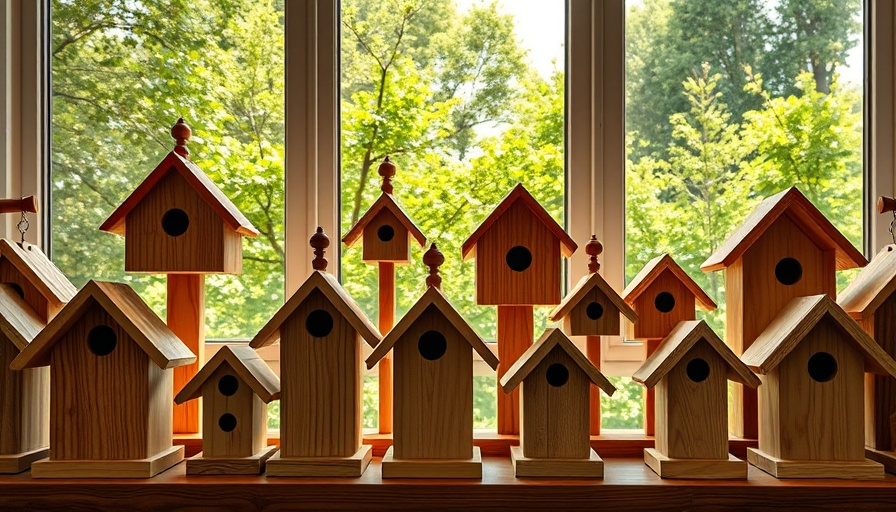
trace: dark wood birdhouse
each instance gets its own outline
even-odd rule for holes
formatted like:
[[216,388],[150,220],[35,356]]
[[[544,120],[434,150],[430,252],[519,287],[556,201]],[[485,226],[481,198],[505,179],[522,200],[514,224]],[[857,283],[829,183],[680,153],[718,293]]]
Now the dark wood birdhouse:
[[884,475],[883,465],[865,458],[863,394],[864,373],[869,372],[896,377],[896,362],[826,294],[792,299],[740,358],[745,364],[761,375],[762,385],[759,389],[759,449],[747,449],[750,463],[779,478],[814,478],[881,479]]
[[194,362],[196,358],[129,286],[116,283],[89,281],[59,313],[11,363],[14,370],[50,365],[50,458],[32,463],[32,476],[36,478],[149,478],[181,461],[183,457],[183,446],[172,447],[172,424],[173,368]]
[[747,479],[747,464],[728,453],[728,379],[755,388],[761,381],[746,367],[703,320],[683,322],[677,325],[657,349],[634,375],[633,380],[655,389],[656,405],[655,448],[645,448],[645,463],[663,478],[727,479]]
[[517,477],[603,477],[603,462],[590,445],[590,387],[593,383],[611,397],[616,389],[569,339],[560,329],[550,328],[521,356],[501,379],[502,390],[507,394],[520,385],[521,391],[521,415],[520,446],[511,447],[511,456]]
[[280,397],[280,380],[252,348],[245,346],[224,346],[207,362],[196,376],[175,396],[178,404],[204,396],[202,452],[186,461],[186,471],[188,475],[246,475],[263,473],[266,460],[278,449],[275,445],[267,446],[267,404]]

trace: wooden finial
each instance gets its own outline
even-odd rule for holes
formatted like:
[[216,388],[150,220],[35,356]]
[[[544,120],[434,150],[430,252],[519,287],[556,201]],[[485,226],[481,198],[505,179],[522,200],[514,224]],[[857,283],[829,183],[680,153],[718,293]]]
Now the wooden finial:
[[396,167],[390,160],[389,156],[386,156],[378,169],[378,173],[383,179],[381,189],[385,194],[393,194],[392,178],[396,173]]
[[891,211],[896,211],[896,198],[892,197],[882,196],[878,199],[877,205],[878,211],[881,214]]
[[586,245],[585,250],[589,258],[588,268],[590,273],[596,273],[600,267],[598,260],[598,256],[603,252],[603,246],[597,239],[596,235],[592,235],[590,240]]
[[191,136],[191,130],[182,117],[177,120],[177,121],[171,130],[171,135],[175,140],[176,144],[174,150],[175,153],[185,158],[189,158],[190,152],[186,145]]
[[310,246],[314,249],[313,253],[315,257],[312,262],[313,270],[326,271],[328,263],[328,260],[324,257],[326,248],[328,248],[330,244],[329,237],[324,232],[322,227],[318,226],[316,232],[310,239]]
[[440,289],[442,279],[439,275],[439,271],[438,267],[444,263],[445,259],[444,255],[439,250],[434,242],[429,249],[425,253],[423,257],[423,261],[426,266],[429,267],[429,276],[427,276],[426,281],[427,286],[431,286]]
[[26,196],[16,199],[0,199],[0,213],[14,213],[25,212],[36,213],[38,212],[36,200],[34,196]]

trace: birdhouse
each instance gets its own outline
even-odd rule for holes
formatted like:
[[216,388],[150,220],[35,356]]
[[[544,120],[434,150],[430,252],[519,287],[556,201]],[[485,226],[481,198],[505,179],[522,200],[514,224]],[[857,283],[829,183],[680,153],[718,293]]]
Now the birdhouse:
[[632,324],[638,320],[638,316],[635,312],[603,278],[599,273],[595,272],[583,277],[566,296],[559,305],[552,310],[549,317],[552,322],[563,321],[564,332],[570,336],[587,335],[619,335],[621,331],[620,326],[620,315],[626,317]]
[[755,389],[761,381],[746,367],[703,320],[683,322],[677,325],[657,349],[634,375],[633,380],[655,389],[656,405],[655,448],[645,448],[645,463],[663,478],[726,479],[747,479],[747,464],[728,453],[728,387],[726,382],[730,379]]
[[579,350],[560,329],[550,328],[523,354],[501,379],[502,390],[507,394],[519,385],[521,389],[521,417],[520,446],[511,446],[511,457],[517,477],[603,477],[603,462],[590,445],[590,384],[594,384],[611,397],[616,389]]
[[266,460],[277,450],[277,446],[267,446],[267,404],[280,396],[280,380],[252,348],[244,346],[224,346],[207,362],[196,376],[176,395],[175,402],[179,404],[204,396],[202,452],[186,461],[187,475],[258,474],[263,472]]
[[754,465],[778,478],[815,478],[882,479],[884,474],[883,465],[865,459],[863,411],[863,391],[864,371],[896,377],[896,362],[826,294],[792,299],[740,358],[746,365],[763,376],[758,395],[759,415],[759,449],[748,448],[748,460]]
[[667,253],[649,261],[624,290],[623,297],[638,315],[638,322],[626,324],[626,335],[627,339],[650,340],[663,339],[682,321],[696,320],[695,305],[707,311],[713,311],[717,305],[678,264]]
[[32,463],[32,476],[38,478],[148,478],[182,461],[183,446],[172,447],[172,422],[173,368],[194,362],[195,357],[129,286],[116,283],[89,281],[59,313],[12,362],[12,368],[17,370],[50,365],[50,458]]
[[280,340],[281,360],[281,412],[280,451],[268,460],[266,472],[268,476],[360,476],[371,461],[371,445],[362,445],[361,382],[362,339],[372,347],[380,341],[381,335],[335,278],[327,272],[322,249],[330,244],[320,227],[311,241],[316,257],[312,274],[250,342],[250,347],[258,349]]
[[576,244],[563,229],[531,195],[522,185],[518,184],[463,244],[462,253],[464,260],[476,258],[476,271],[477,305],[554,305],[560,303],[561,258],[571,256],[577,248]]
[[125,271],[132,272],[175,274],[180,273],[219,273],[240,274],[242,266],[242,236],[258,236],[258,231],[202,170],[187,158],[189,154],[185,144],[190,135],[190,129],[180,119],[171,132],[178,141],[177,145],[100,227],[100,230],[125,236]]
[[382,478],[482,478],[480,449],[473,446],[473,350],[492,368],[497,368],[498,359],[447,300],[438,288],[438,275],[431,275],[427,280],[430,287],[365,360],[370,369],[391,350],[393,351],[394,389],[393,403],[394,407],[393,442],[382,460]]

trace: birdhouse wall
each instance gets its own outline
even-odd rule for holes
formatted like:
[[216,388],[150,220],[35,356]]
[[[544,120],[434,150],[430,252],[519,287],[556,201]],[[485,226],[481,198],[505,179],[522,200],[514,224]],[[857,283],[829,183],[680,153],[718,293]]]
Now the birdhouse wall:
[[371,220],[363,230],[363,242],[362,259],[369,262],[388,261],[399,263],[405,263],[409,261],[409,233],[407,229],[390,210],[383,208]]
[[[318,290],[314,290],[281,326],[281,453],[283,457],[350,457],[359,449],[361,444],[361,364],[360,337],[329,300]],[[322,337],[316,337],[311,333],[324,334],[327,314],[332,322],[332,328]]]
[[[590,380],[567,353],[558,344],[521,383],[520,414],[521,418],[520,443],[526,458],[563,458],[588,459],[591,451],[589,430],[590,426],[589,406],[590,402]],[[567,377],[564,383],[562,378],[564,372]]]
[[593,288],[564,318],[564,331],[570,336],[587,335],[620,335],[620,310],[597,288]]
[[[483,234],[476,244],[476,275],[477,303],[481,305],[553,305],[560,303],[560,265],[561,261],[560,240],[520,202],[516,202]],[[511,265],[523,271],[513,270]]]
[[30,307],[37,313],[38,317],[47,322],[55,316],[62,307],[58,304],[51,304],[29,280],[6,258],[0,258],[0,284],[8,284],[18,291],[21,291],[21,295],[25,302]]
[[[866,444],[878,450],[889,451],[896,449],[896,393],[896,378],[868,373],[865,376],[865,408]],[[864,320],[859,323],[891,357],[896,357],[896,293],[885,300],[875,312],[872,318]]]
[[224,363],[206,380],[202,387],[203,411],[203,436],[202,443],[203,457],[250,457],[263,449],[267,444],[266,426],[267,414],[267,406],[241,378],[229,364]]
[[693,294],[670,270],[666,269],[640,294],[631,306],[638,315],[638,321],[634,324],[626,322],[626,338],[631,339],[664,339],[679,322],[696,319],[695,298]]
[[[864,356],[846,340],[833,320],[826,318],[821,320],[803,340],[772,372],[762,377],[762,384],[759,388],[759,449],[770,455],[787,460],[864,461],[863,389]],[[810,377],[810,370],[818,377],[831,379],[820,383]],[[832,367],[825,356],[815,356],[820,353],[830,355],[836,365]],[[836,368],[832,375],[831,368]]]
[[0,389],[0,455],[21,453],[49,446],[49,368],[43,367],[14,371],[9,368],[11,361],[19,352],[17,348],[4,334],[0,333]]
[[[51,349],[50,362],[50,458],[99,460],[122,459],[143,459],[171,447],[172,418],[173,372],[160,369],[110,316],[95,303]],[[114,334],[115,345],[107,355],[97,355],[90,346],[109,348],[110,333]],[[90,334],[99,325],[99,331],[104,335]],[[92,346],[89,339],[102,339]]]
[[241,272],[241,236],[228,227],[210,205],[204,201],[177,171],[172,168],[126,217],[125,270],[129,272],[172,273],[230,273],[237,274]]
[[727,401],[727,365],[722,357],[704,340],[700,340],[682,358],[657,385],[655,397],[656,411],[655,446],[658,451],[669,458],[682,459],[728,459]]
[[[471,346],[458,331],[434,306],[429,306],[396,343],[393,349],[393,388],[394,392],[393,445],[395,458],[468,459],[472,457],[472,407],[473,358]],[[440,353],[440,339],[444,339],[444,353],[436,360],[425,359],[420,349],[431,357]]]

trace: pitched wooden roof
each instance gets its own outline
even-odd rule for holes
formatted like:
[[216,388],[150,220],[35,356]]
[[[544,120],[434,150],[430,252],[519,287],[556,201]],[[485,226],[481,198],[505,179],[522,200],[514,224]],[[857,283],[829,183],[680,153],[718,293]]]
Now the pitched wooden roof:
[[837,271],[864,266],[868,263],[865,258],[809,200],[794,186],[762,201],[737,230],[701,265],[701,269],[706,272],[724,269],[729,266],[736,260],[782,215],[786,215],[821,249],[835,251]]
[[865,357],[865,372],[872,372],[896,377],[896,362],[852,319],[826,294],[806,297],[799,297],[792,300],[743,354],[740,359],[753,370],[766,375],[775,368],[823,318],[830,317],[840,329],[846,339],[854,345]]
[[649,261],[623,291],[623,298],[628,304],[632,304],[665,270],[671,271],[686,287],[695,296],[697,304],[703,309],[709,311],[716,309],[717,305],[683,269],[666,253]]
[[368,344],[372,347],[376,346],[382,338],[381,334],[351,297],[331,274],[315,270],[303,284],[261,329],[248,345],[253,348],[258,348],[270,345],[280,339],[280,327],[305,300],[312,291],[320,290],[324,295]]
[[128,285],[123,284],[90,280],[78,293],[12,362],[11,368],[18,369],[49,365],[51,348],[62,338],[93,304],[99,304],[127,333],[140,347],[157,366],[164,369],[182,366],[195,362],[196,357],[183,343]]
[[65,276],[37,246],[26,243],[21,245],[6,239],[0,239],[0,258],[5,258],[35,287],[47,301],[56,306],[60,306],[71,300],[78,291]]
[[551,321],[557,321],[569,314],[571,310],[579,304],[587,294],[591,292],[594,288],[598,288],[602,294],[606,296],[615,307],[631,322],[636,322],[638,317],[636,313],[603,278],[599,273],[593,273],[583,277],[569,293],[564,298],[559,305],[552,310],[549,316]]
[[19,295],[10,285],[0,283],[0,331],[21,351],[30,343],[45,326],[43,321],[37,314]]
[[896,291],[896,245],[887,245],[872,259],[869,265],[865,267],[845,289],[838,294],[838,303],[853,319],[862,320],[871,317],[880,305]]
[[727,379],[755,388],[759,386],[761,381],[732,351],[716,334],[704,320],[698,321],[684,321],[675,326],[657,349],[636,372],[632,377],[634,381],[642,383],[649,388],[653,388],[667,373],[673,369],[698,341],[705,340],[723,359],[727,364],[729,370],[727,374]]
[[342,240],[348,247],[352,246],[362,237],[364,229],[375,216],[384,208],[389,210],[401,223],[408,230],[410,235],[423,247],[426,243],[426,238],[400,206],[391,194],[382,193],[374,203],[345,235]]
[[616,389],[559,328],[550,328],[545,330],[541,337],[521,355],[519,359],[512,365],[501,379],[500,383],[505,393],[509,393],[519,385],[539,364],[554,348],[558,346],[567,353],[592,382],[605,392],[608,396],[612,396]]
[[426,310],[431,306],[437,308],[459,332],[463,337],[492,369],[497,369],[498,359],[474,330],[469,325],[444,296],[437,287],[428,287],[427,291],[401,319],[374,350],[366,360],[367,367],[371,368],[392,349],[395,344]]
[[515,202],[520,201],[533,213],[535,217],[547,227],[560,241],[561,250],[564,256],[569,257],[576,251],[577,245],[573,240],[564,230],[521,184],[517,184],[510,192],[462,245],[462,255],[465,262],[475,256],[474,248],[478,241],[489,229]]
[[258,231],[252,224],[202,170],[191,161],[184,158],[172,151],[163,160],[110,216],[99,228],[103,231],[124,235],[126,231],[125,221],[127,216],[162,179],[174,168],[186,181],[213,209],[228,226],[239,234],[253,237],[258,235]]
[[257,353],[249,346],[226,345],[220,349],[184,387],[175,397],[175,402],[179,404],[200,397],[202,393],[202,387],[206,382],[222,364],[226,363],[234,370],[243,382],[247,384],[264,403],[268,403],[280,397],[280,380],[277,376]]

